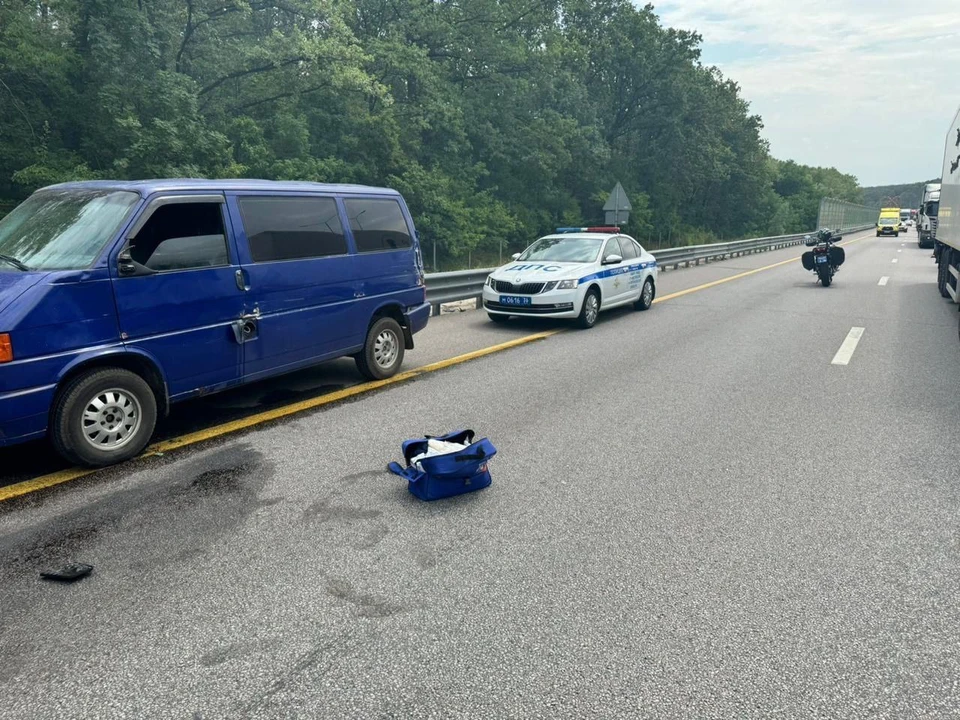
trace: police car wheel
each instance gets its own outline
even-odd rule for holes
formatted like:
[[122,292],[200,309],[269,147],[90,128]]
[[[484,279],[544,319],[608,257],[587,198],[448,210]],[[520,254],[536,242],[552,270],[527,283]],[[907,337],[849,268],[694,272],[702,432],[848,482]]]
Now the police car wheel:
[[638,300],[634,305],[635,309],[642,311],[648,310],[652,305],[655,294],[655,289],[651,278],[647,278],[644,283]]
[[492,322],[500,324],[508,322],[511,316],[492,313],[488,313],[488,317]]
[[599,293],[596,288],[591,288],[585,295],[580,313],[577,319],[578,324],[581,328],[586,329],[592,328],[595,324],[599,315],[600,305],[600,298]]
[[99,467],[118,463],[137,456],[148,443],[153,433],[157,416],[156,398],[151,388],[138,374],[119,368],[102,368],[79,375],[62,389],[56,400],[50,428],[51,439],[57,452],[72,462],[86,466]]
[[405,349],[403,332],[397,321],[389,317],[383,317],[374,322],[368,332],[363,350],[355,356],[356,365],[360,373],[366,378],[372,380],[379,380],[389,378],[396,374],[402,363]]

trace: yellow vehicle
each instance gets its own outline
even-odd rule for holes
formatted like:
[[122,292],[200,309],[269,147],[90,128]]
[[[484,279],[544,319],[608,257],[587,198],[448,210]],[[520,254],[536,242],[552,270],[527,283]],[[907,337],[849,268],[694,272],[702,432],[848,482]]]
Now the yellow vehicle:
[[900,231],[899,226],[900,223],[899,218],[887,217],[881,217],[878,221],[876,232],[877,237],[884,235],[892,235],[896,237],[898,236]]
[[897,237],[900,231],[900,208],[881,208],[880,215],[877,223],[876,232],[877,236],[885,235],[893,235]]

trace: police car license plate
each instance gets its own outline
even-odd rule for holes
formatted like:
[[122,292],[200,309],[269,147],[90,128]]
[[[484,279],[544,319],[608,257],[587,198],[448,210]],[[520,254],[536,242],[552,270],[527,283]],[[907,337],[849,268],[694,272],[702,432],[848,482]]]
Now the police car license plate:
[[505,305],[523,306],[532,305],[532,297],[512,296],[507,296],[501,295],[499,299],[500,304]]
[[828,257],[825,255],[819,255],[821,256],[816,256],[815,261],[816,259],[816,263],[820,264],[828,262]]

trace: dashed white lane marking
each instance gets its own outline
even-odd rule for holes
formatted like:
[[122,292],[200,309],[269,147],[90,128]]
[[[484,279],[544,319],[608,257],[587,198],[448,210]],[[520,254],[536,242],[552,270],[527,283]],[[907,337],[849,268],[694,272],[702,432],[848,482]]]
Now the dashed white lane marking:
[[878,283],[879,286],[886,286],[889,280],[889,276],[884,276],[882,277],[881,277]]
[[898,261],[898,259],[894,258],[893,260],[892,258],[892,263],[897,263]]
[[831,364],[838,365],[848,365],[865,330],[863,327],[852,327],[833,359]]
[[900,249],[898,249],[897,252],[900,253],[903,251]]

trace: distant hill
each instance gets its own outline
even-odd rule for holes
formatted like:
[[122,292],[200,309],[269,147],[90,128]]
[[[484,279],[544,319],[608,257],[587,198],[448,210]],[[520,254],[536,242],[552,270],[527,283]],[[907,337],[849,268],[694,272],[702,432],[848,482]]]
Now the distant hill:
[[939,178],[921,182],[898,185],[876,186],[863,188],[863,201],[866,206],[882,207],[887,198],[900,198],[899,206],[903,208],[918,208],[921,200],[924,185],[928,183],[940,182]]

